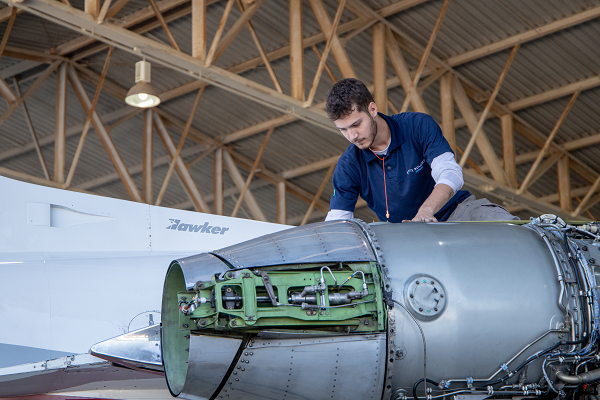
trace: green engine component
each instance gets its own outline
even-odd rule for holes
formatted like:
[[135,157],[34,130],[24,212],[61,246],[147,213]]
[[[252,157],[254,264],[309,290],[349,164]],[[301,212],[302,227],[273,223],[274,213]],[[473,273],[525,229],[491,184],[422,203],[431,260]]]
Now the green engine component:
[[382,296],[382,281],[378,264],[370,262],[329,266],[315,265],[302,265],[282,266],[258,270],[242,269],[214,275],[210,281],[197,282],[193,291],[179,291],[172,298],[172,306],[168,312],[179,310],[179,328],[185,330],[210,330],[238,332],[273,328],[286,329],[322,329],[352,332],[373,332],[385,330],[387,318]]

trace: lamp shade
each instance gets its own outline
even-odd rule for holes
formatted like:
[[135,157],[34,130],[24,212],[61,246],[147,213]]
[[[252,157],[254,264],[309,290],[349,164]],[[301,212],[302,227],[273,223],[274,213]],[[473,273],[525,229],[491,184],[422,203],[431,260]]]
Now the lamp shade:
[[133,86],[129,91],[125,99],[126,103],[132,106],[140,108],[147,108],[154,107],[160,104],[160,99],[158,95],[154,89],[148,82],[140,81]]

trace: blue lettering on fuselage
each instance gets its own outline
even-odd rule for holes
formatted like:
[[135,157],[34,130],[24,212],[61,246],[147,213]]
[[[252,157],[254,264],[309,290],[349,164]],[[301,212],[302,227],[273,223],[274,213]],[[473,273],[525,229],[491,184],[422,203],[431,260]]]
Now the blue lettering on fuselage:
[[171,224],[165,228],[167,229],[190,232],[201,233],[220,234],[222,235],[230,229],[226,227],[210,226],[208,222],[206,222],[202,225],[198,225],[182,223],[181,224],[181,220],[175,219],[169,219]]

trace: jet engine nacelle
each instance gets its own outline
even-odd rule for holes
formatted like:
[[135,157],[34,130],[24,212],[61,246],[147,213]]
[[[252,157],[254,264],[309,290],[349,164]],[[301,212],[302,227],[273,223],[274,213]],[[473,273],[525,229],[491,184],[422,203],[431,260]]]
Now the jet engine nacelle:
[[[272,234],[220,250],[174,261],[165,279],[162,310],[162,355],[168,386],[174,396],[191,399],[397,399],[414,397],[431,399],[454,395],[476,400],[492,397],[533,397],[553,393],[561,398],[583,383],[600,379],[597,346],[599,313],[594,270],[600,257],[598,237],[582,229],[542,220],[523,226],[498,223],[370,224],[354,220],[319,223]],[[588,385],[578,393],[597,394],[595,385]]]

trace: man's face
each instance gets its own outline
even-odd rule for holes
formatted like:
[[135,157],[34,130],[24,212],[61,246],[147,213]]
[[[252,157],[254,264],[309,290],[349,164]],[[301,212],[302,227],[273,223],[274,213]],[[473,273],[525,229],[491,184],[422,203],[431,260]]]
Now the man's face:
[[354,107],[352,113],[333,122],[347,140],[362,150],[370,148],[375,140],[377,133],[377,125],[373,117],[369,111],[357,111],[356,107]]

